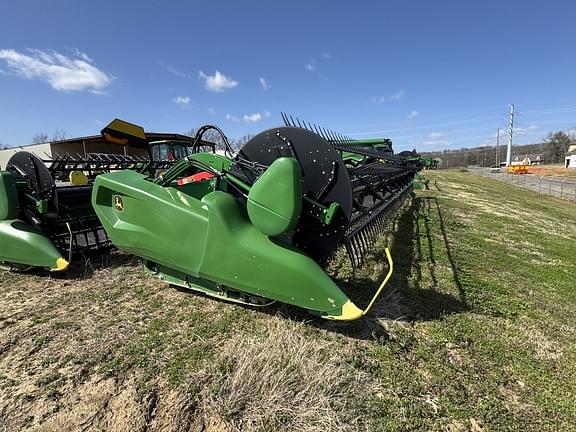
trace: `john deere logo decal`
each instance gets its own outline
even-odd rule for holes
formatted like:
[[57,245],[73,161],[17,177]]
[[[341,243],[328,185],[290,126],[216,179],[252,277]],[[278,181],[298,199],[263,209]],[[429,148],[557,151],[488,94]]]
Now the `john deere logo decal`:
[[113,198],[114,202],[114,206],[117,211],[122,212],[124,209],[122,197],[118,195],[114,195]]

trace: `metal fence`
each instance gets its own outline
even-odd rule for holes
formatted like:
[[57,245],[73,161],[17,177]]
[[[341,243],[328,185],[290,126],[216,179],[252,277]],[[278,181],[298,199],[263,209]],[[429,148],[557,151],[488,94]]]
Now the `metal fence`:
[[477,169],[469,169],[470,171],[485,177],[494,179],[528,189],[541,194],[549,195],[574,202],[576,202],[576,182],[537,176],[529,174],[510,174],[502,172],[491,172],[490,169],[479,168]]

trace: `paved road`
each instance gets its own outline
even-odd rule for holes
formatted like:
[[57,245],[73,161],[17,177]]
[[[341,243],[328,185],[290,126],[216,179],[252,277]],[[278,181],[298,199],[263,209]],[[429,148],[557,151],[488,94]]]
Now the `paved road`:
[[487,169],[475,169],[471,171],[483,176],[519,186],[539,193],[553,196],[571,201],[576,202],[576,182],[559,178],[541,177],[535,175],[527,174],[520,175],[516,174],[501,173],[494,173]]

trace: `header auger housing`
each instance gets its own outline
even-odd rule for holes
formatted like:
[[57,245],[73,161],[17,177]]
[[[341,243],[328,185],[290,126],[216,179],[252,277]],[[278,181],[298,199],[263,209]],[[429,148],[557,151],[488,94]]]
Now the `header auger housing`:
[[[87,213],[114,246],[142,258],[145,270],[168,283],[199,291],[211,296],[261,307],[277,300],[297,306],[328,319],[350,320],[358,318],[368,312],[392,273],[392,257],[387,249],[389,269],[387,276],[365,309],[357,307],[323,270],[323,266],[338,247],[345,247],[355,268],[361,264],[366,252],[382,231],[388,214],[411,190],[417,166],[406,158],[394,155],[389,140],[354,141],[329,131],[301,123],[283,114],[285,126],[266,130],[250,140],[234,155],[224,134],[216,127],[208,125],[198,130],[193,148],[200,143],[205,132],[212,129],[220,133],[226,150],[224,155],[208,152],[193,152],[163,171],[146,169],[111,170],[91,178],[85,186],[90,193],[90,203],[83,198],[78,213],[67,213],[72,206],[56,207],[57,218],[39,218],[40,223],[32,227],[57,247],[45,262],[37,263],[18,254],[20,244],[32,243],[39,248],[40,241],[23,235],[14,236],[0,248],[0,260],[55,269],[69,243],[57,244],[55,235],[44,226],[48,221],[67,228],[75,240],[75,223]],[[2,173],[0,182],[0,228],[12,225],[23,212],[39,213],[39,200],[44,189],[61,194],[44,175],[26,186],[10,173]],[[39,198],[22,205],[29,195]],[[65,230],[54,230],[64,238]]]

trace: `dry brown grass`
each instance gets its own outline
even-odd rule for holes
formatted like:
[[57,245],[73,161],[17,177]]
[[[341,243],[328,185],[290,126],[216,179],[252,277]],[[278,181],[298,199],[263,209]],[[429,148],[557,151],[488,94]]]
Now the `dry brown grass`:
[[312,339],[303,334],[303,324],[291,323],[276,317],[270,323],[267,334],[263,337],[228,342],[222,349],[220,363],[224,368],[217,373],[218,377],[212,386],[204,392],[203,408],[206,412],[217,413],[223,418],[231,421],[236,429],[248,431],[259,430],[321,431],[336,430],[343,431],[356,430],[353,420],[348,417],[347,408],[351,395],[361,393],[361,377],[346,361],[340,344],[324,340]]

